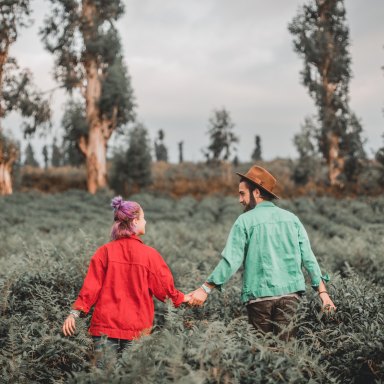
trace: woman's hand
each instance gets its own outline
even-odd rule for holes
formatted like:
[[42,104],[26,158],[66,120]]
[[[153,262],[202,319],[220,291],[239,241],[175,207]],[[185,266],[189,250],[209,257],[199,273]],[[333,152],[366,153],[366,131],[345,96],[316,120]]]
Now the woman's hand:
[[75,326],[75,319],[74,315],[70,314],[66,319],[64,322],[62,329],[65,336],[69,336],[74,335],[76,327]]
[[191,299],[191,294],[185,294],[184,297],[183,303],[189,303],[189,302]]

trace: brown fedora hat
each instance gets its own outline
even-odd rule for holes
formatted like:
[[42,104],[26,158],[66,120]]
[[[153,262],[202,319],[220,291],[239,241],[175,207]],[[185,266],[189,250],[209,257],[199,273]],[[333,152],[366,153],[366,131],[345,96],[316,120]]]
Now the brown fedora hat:
[[246,174],[241,174],[236,172],[236,174],[248,180],[267,192],[276,198],[279,199],[277,195],[272,192],[276,184],[276,179],[268,171],[263,168],[255,165],[250,168]]

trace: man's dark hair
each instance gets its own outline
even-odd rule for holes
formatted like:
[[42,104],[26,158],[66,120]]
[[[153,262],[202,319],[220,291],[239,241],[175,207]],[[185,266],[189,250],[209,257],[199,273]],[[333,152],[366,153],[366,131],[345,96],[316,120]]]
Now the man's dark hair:
[[267,201],[272,201],[276,199],[277,198],[260,186],[243,177],[241,177],[239,183],[243,182],[246,184],[248,189],[250,193],[250,204],[254,206],[250,208],[252,209],[256,206],[256,202],[254,200],[253,193],[252,193],[256,188],[259,189],[260,193],[260,197]]

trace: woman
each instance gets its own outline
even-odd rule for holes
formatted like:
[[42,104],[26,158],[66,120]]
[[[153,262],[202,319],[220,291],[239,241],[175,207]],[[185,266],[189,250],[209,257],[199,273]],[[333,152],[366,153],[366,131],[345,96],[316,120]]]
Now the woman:
[[174,287],[173,277],[167,265],[159,253],[154,249],[144,244],[140,237],[145,234],[145,228],[146,222],[143,210],[137,202],[125,201],[119,196],[112,199],[112,206],[114,210],[114,222],[111,232],[111,241],[100,247],[92,257],[88,271],[78,297],[63,325],[63,333],[67,336],[73,335],[75,331],[75,320],[81,313],[87,314],[93,305],[95,306],[89,331],[93,337],[97,347],[101,340],[101,336],[107,336],[108,343],[120,351],[131,341],[151,332],[154,316],[154,307],[153,296],[162,301],[167,298],[171,299],[176,308],[189,298]]

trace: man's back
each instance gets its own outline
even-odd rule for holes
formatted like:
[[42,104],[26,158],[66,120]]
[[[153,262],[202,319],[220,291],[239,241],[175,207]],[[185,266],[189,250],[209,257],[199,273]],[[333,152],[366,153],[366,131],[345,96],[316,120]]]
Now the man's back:
[[299,239],[299,221],[295,215],[274,205],[273,203],[265,201],[250,211],[240,215],[234,226],[239,226],[244,233],[246,238],[244,269],[244,290],[243,295],[253,297],[274,296],[304,290],[304,280],[301,268],[302,260]]

